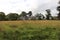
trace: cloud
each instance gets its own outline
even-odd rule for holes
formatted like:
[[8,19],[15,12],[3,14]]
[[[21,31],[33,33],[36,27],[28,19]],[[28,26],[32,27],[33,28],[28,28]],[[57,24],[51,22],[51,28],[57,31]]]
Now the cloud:
[[58,4],[57,5],[58,0],[0,0],[0,11],[2,11],[6,13],[7,14],[11,12],[14,12],[21,13],[19,12],[24,11],[29,12],[27,11],[32,10],[34,14],[38,12],[44,12],[44,10],[48,9],[48,8],[52,10],[56,10],[56,8]]
[[[57,13],[57,10],[56,9],[58,5],[58,1],[60,0],[47,0],[43,1],[45,0],[40,0],[38,4],[40,5],[38,5],[37,9],[34,10],[35,13],[39,12],[38,13],[46,14],[45,10],[48,9],[52,10],[51,11],[51,13],[54,17]],[[39,4],[39,3],[40,3],[41,4]]]
[[0,0],[0,10],[5,12],[6,14],[10,12],[15,12],[26,11],[26,12],[30,10],[35,9],[37,6],[37,2],[36,4],[37,0]]

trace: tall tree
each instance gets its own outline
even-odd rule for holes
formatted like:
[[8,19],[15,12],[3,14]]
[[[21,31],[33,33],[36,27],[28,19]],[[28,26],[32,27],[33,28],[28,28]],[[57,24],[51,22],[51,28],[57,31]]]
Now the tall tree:
[[5,19],[5,13],[4,12],[0,12],[0,21],[6,20]]
[[[57,9],[59,11],[58,16],[59,21],[60,19],[60,6],[58,6]],[[59,3],[60,5],[60,0]]]
[[9,21],[10,20],[17,20],[18,16],[18,14],[16,13],[10,13],[7,15]]
[[51,16],[52,18],[50,11],[51,13],[50,9],[47,9],[46,12],[47,12],[46,19],[49,20],[50,20]]

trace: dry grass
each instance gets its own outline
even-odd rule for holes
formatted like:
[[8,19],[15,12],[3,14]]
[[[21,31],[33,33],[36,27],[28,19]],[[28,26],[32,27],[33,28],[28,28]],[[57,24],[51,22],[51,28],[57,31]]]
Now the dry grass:
[[6,25],[15,25],[19,26],[20,24],[20,27],[24,25],[29,25],[34,27],[37,26],[42,27],[40,26],[46,27],[44,26],[49,26],[60,27],[60,21],[58,20],[42,20],[38,21],[40,20],[36,20],[34,21],[0,21],[0,27]]

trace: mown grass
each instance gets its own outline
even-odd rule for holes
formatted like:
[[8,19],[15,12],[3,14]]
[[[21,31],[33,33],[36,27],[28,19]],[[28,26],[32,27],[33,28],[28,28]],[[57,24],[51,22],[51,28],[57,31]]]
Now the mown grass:
[[60,40],[60,20],[42,20],[38,21],[40,20],[33,20],[35,21],[31,20],[27,21],[29,20],[25,21],[0,21],[0,40]]

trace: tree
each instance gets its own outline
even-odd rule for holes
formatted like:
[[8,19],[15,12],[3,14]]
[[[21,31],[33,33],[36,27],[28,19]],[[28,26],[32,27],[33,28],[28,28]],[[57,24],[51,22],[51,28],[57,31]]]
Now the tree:
[[23,20],[27,20],[27,13],[24,11],[23,10],[19,17],[19,19]]
[[17,20],[18,16],[18,14],[16,13],[9,13],[7,16],[8,20]]
[[5,13],[4,12],[0,12],[0,21],[6,20],[5,19]]
[[21,11],[23,12],[19,15],[22,16],[23,16],[23,17],[27,15],[25,11]]
[[29,11],[28,15],[31,16],[32,15],[32,11]]
[[[60,19],[60,6],[58,6],[57,9],[59,11],[58,16],[59,21]],[[60,0],[59,3],[60,5]]]
[[41,14],[36,14],[35,17],[36,15],[36,19],[41,20],[45,18],[43,14],[39,13]]
[[52,17],[50,13],[51,12],[50,9],[47,9],[46,12],[47,12],[46,19],[48,20],[52,19]]

